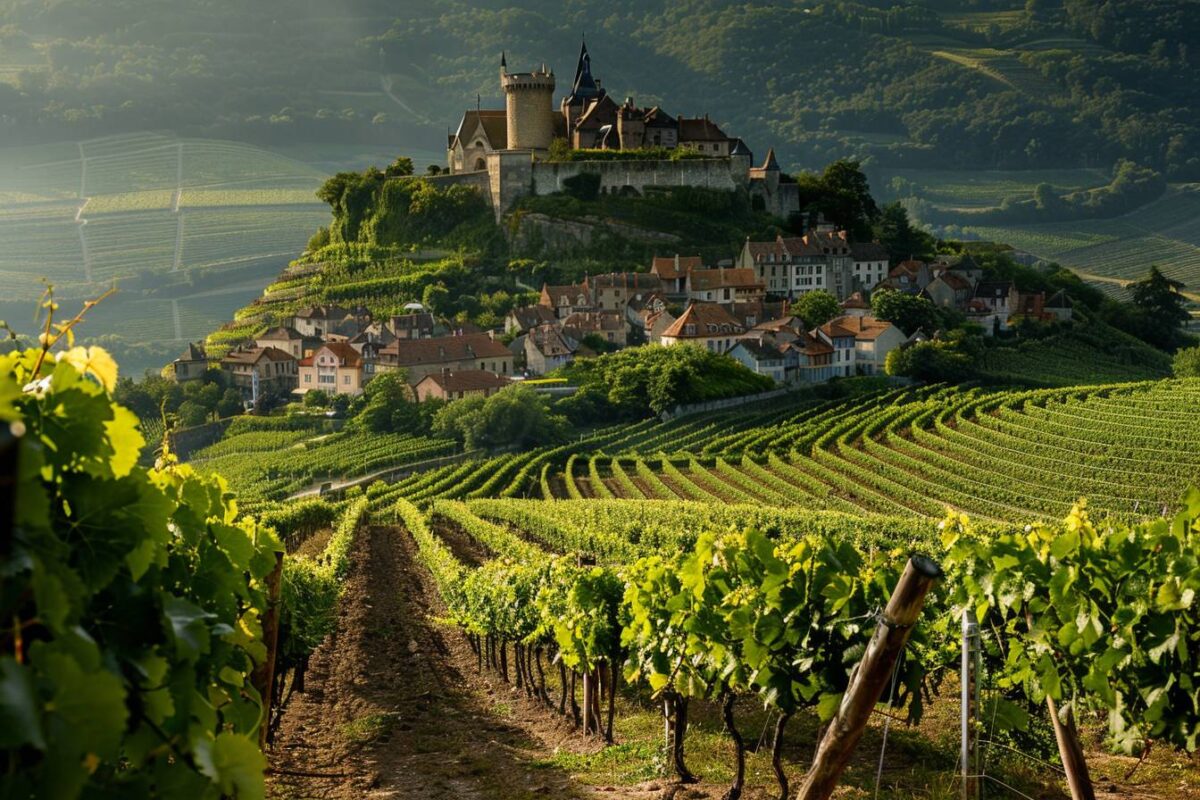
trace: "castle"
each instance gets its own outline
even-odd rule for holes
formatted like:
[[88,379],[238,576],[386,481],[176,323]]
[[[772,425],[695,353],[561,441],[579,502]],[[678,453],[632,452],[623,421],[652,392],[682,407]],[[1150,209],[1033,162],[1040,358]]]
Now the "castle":
[[[748,192],[755,205],[783,217],[799,209],[797,186],[784,180],[772,149],[761,164],[755,167],[752,153],[741,139],[729,137],[708,116],[691,118],[671,115],[658,106],[640,108],[629,98],[618,105],[592,73],[590,54],[583,43],[570,92],[562,97],[555,111],[556,77],[545,65],[531,72],[509,72],[505,54],[501,56],[499,77],[506,108],[466,110],[456,131],[448,136],[447,163],[450,174],[439,181],[477,185],[491,203],[498,219],[518,198],[526,194],[547,194],[563,190],[565,180],[587,172],[600,177],[600,192],[635,196],[660,188],[684,186]],[[677,160],[650,156],[644,159],[549,161],[551,146],[558,139],[574,150],[603,149],[633,151],[682,148],[692,151],[696,156]]]

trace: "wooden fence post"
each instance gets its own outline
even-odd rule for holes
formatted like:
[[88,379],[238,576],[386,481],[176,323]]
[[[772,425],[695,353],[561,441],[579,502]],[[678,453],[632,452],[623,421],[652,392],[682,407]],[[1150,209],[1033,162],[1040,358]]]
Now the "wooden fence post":
[[914,555],[909,561],[896,586],[862,659],[852,675],[839,709],[828,727],[798,795],[799,800],[827,800],[835,788],[893,671],[895,665],[923,608],[925,596],[942,573],[938,565],[926,557]]
[[1072,712],[1068,709],[1065,722],[1059,718],[1057,707],[1053,699],[1047,696],[1046,700],[1055,733],[1056,740],[1071,794],[1072,800],[1096,800],[1085,757],[1077,733]]
[[281,579],[284,557],[284,552],[276,552],[276,565],[268,576],[266,587],[268,602],[265,614],[262,621],[263,637],[267,650],[267,658],[252,672],[252,683],[259,692],[263,703],[263,717],[259,731],[259,744],[261,749],[266,747],[270,725],[274,694],[275,667],[278,643]]

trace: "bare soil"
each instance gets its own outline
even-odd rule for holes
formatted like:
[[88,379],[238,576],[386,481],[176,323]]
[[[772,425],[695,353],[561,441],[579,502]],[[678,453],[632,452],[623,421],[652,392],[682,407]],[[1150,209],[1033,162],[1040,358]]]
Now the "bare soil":
[[644,798],[660,796],[658,785],[621,790],[576,785],[566,773],[550,764],[559,748],[585,754],[600,750],[601,742],[575,735],[571,725],[490,674],[476,674],[476,658],[462,635],[436,622],[443,610],[427,572],[417,563],[415,543],[402,528],[372,527],[357,537],[352,556],[352,569],[340,607],[337,632],[319,647],[312,659],[305,692],[292,697],[270,753],[270,797],[282,799],[419,798],[569,798],[594,796]]

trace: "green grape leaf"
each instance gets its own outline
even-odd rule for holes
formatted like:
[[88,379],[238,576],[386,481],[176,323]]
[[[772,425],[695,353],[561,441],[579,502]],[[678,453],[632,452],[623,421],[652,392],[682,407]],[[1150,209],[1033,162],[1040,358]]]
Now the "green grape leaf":
[[30,672],[10,657],[0,658],[0,748],[18,748],[27,744],[44,751],[47,747],[39,712],[39,702]]

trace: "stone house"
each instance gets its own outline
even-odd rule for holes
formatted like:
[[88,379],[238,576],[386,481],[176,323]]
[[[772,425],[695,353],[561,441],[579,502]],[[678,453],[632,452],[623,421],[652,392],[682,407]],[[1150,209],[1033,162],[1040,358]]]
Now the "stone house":
[[746,338],[739,341],[727,352],[730,356],[754,372],[771,377],[775,382],[780,384],[785,381],[785,355],[770,341]]
[[653,293],[659,293],[662,289],[662,282],[658,276],[648,273],[610,273],[586,277],[583,285],[593,308],[604,311],[617,311],[623,314],[628,303]]
[[830,361],[833,377],[849,377],[855,375],[857,371],[856,358],[857,332],[844,326],[839,322],[853,318],[841,317],[836,321],[832,320],[816,328],[811,332],[814,337],[833,349]]
[[565,334],[557,326],[548,324],[531,329],[527,334],[525,341],[525,354],[526,370],[533,375],[543,375],[572,362],[579,347],[579,343]]
[[971,298],[974,290],[969,280],[961,274],[951,270],[942,272],[925,287],[924,292],[933,303],[939,307],[963,309]]
[[520,334],[540,325],[551,323],[557,319],[555,310],[545,305],[535,305],[512,308],[506,316],[504,323],[504,330],[506,334]]
[[697,302],[727,304],[739,301],[761,300],[765,294],[764,285],[756,275],[754,270],[749,268],[716,268],[689,271],[686,280],[686,293],[688,301]]
[[578,342],[590,335],[594,335],[607,342],[623,348],[628,344],[628,326],[621,311],[586,311],[576,312],[561,321],[561,330],[568,337]]
[[745,337],[747,328],[735,320],[722,306],[714,303],[693,303],[661,334],[661,343],[668,346],[687,344],[703,347],[711,352],[724,353],[731,349],[737,341]]
[[318,305],[308,307],[300,310],[292,317],[290,326],[299,332],[302,336],[322,339],[348,318],[353,316],[348,309],[335,305]]
[[806,332],[801,332],[800,337],[782,346],[785,359],[785,381],[791,384],[810,384],[823,383],[841,372],[835,372],[833,360],[835,351],[833,346]]
[[189,343],[185,352],[171,363],[171,378],[178,383],[182,383],[203,378],[209,367],[209,362],[203,344]]
[[438,332],[439,325],[431,313],[424,311],[415,311],[411,313],[391,317],[386,326],[391,335],[397,339],[418,339],[433,338]]
[[662,284],[662,292],[667,297],[675,299],[684,299],[687,295],[686,281],[689,271],[704,269],[703,261],[700,256],[684,257],[676,254],[672,257],[653,257],[650,273],[658,277]]
[[676,319],[669,311],[665,310],[654,312],[645,312],[643,320],[642,329],[645,340],[651,344],[662,344],[662,335],[675,323]]
[[288,353],[298,360],[306,355],[310,351],[321,344],[321,339],[314,337],[306,337],[294,328],[286,326],[280,326],[271,329],[256,338],[255,343],[258,347],[273,347]]
[[245,401],[255,403],[264,393],[276,393],[285,396],[297,386],[297,360],[289,353],[274,347],[254,347],[233,349],[220,361],[220,368],[227,376],[230,385],[240,391]]
[[871,316],[844,316],[833,319],[831,323],[855,334],[855,353],[854,358],[857,374],[872,375],[884,374],[884,368],[887,355],[893,350],[905,344],[909,338],[902,331],[890,322],[879,320]]
[[513,371],[513,354],[500,342],[487,332],[420,339],[398,339],[380,350],[377,372],[406,369],[408,382],[413,385],[426,375],[469,370],[483,370],[502,375],[511,375]]
[[543,284],[539,304],[553,310],[558,319],[562,319],[577,311],[592,310],[593,304],[586,284],[553,285]]
[[362,356],[347,342],[327,342],[299,362],[299,382],[296,390],[296,394],[304,394],[313,389],[332,395],[339,394],[354,396],[361,393],[364,380]]
[[475,395],[490,396],[511,383],[511,379],[483,370],[464,370],[466,371],[440,373],[427,375],[417,382],[414,388],[418,401],[439,400],[449,401]]

